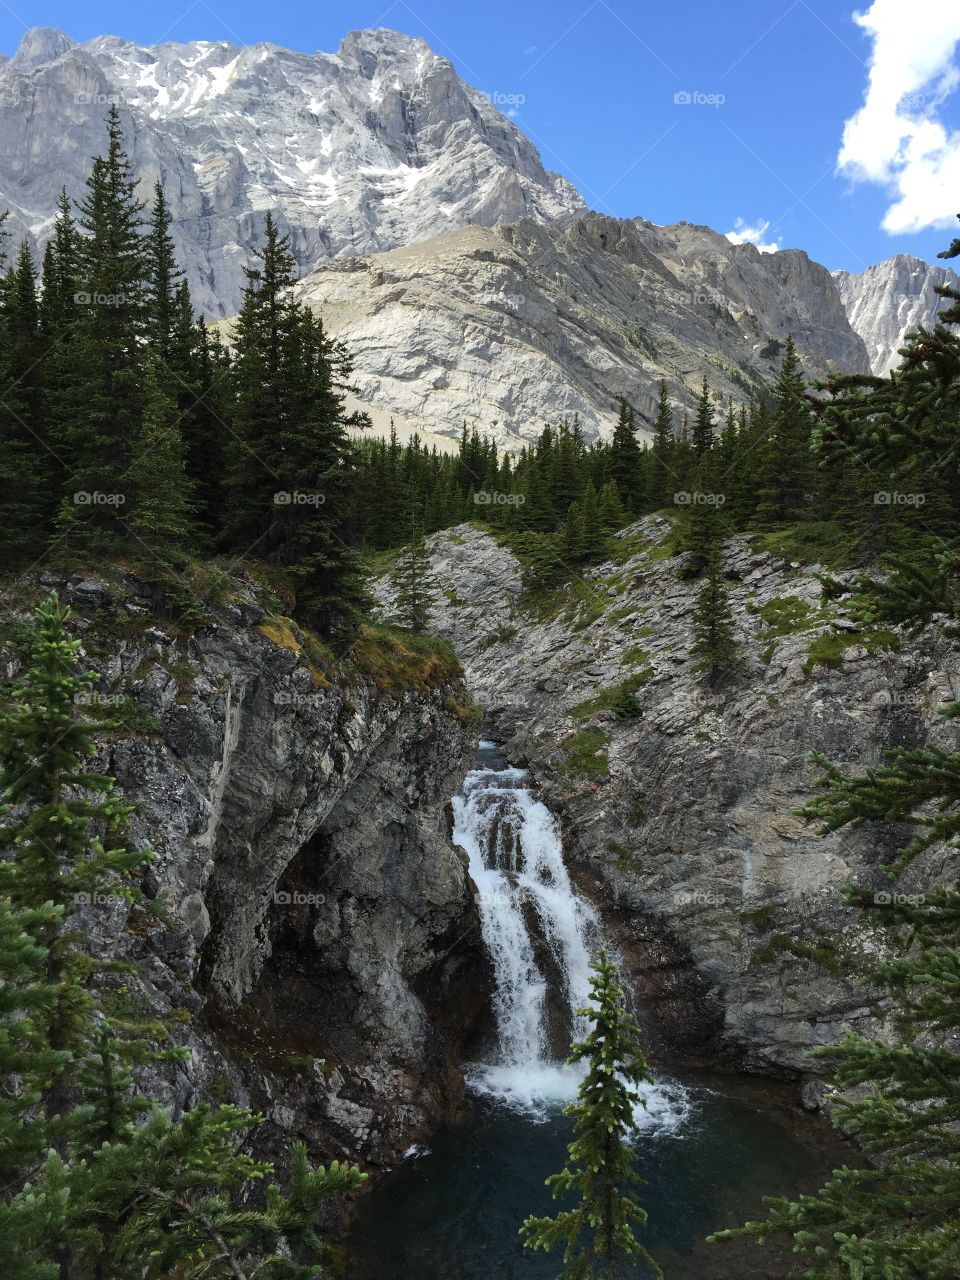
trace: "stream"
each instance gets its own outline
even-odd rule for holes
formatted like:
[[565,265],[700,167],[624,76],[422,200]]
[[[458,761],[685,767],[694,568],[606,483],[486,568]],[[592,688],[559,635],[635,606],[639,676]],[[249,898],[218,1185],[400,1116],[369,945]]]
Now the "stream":
[[[605,940],[595,908],[575,890],[564,867],[560,829],[551,812],[534,796],[527,771],[509,767],[494,743],[482,742],[475,766],[454,802],[454,840],[466,850],[475,884],[484,942],[493,964],[496,1036],[488,1054],[466,1070],[467,1095],[458,1120],[433,1136],[428,1147],[410,1148],[401,1164],[363,1201],[347,1248],[359,1280],[553,1280],[562,1266],[561,1257],[523,1250],[517,1230],[527,1214],[552,1213],[572,1200],[554,1202],[543,1180],[563,1166],[573,1127],[561,1111],[576,1095],[582,1069],[563,1063],[570,1042],[586,1033],[587,1021],[576,1013],[589,998],[589,961]],[[656,1084],[645,1087],[637,1114],[637,1167],[646,1184],[637,1193],[650,1218],[640,1237],[671,1280],[776,1280],[789,1273],[788,1259],[750,1245],[707,1246],[705,1234],[761,1214],[763,1196],[810,1190],[850,1153],[822,1121],[803,1116],[790,1089],[749,1078],[707,1073],[658,1075]],[[648,1274],[638,1264],[622,1271],[624,1278]]]

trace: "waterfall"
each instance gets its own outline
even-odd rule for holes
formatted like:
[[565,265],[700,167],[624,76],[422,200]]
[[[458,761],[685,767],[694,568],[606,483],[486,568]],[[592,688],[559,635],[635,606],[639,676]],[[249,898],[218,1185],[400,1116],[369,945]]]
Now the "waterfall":
[[[495,974],[493,1001],[497,1035],[495,1061],[477,1065],[467,1074],[470,1088],[538,1116],[574,1098],[583,1070],[564,1064],[567,1045],[588,1033],[589,1021],[576,1013],[589,1002],[590,961],[604,941],[595,908],[574,889],[563,861],[561,836],[556,819],[532,791],[527,770],[508,767],[494,743],[482,741],[476,766],[467,776],[460,794],[453,799],[454,839],[468,854],[470,874],[476,885],[482,932]],[[683,1111],[677,1087],[657,1085],[644,1091],[644,1126],[652,1120],[665,1129],[679,1123]],[[559,977],[565,1019],[563,1050],[550,1052],[549,985],[551,974]]]

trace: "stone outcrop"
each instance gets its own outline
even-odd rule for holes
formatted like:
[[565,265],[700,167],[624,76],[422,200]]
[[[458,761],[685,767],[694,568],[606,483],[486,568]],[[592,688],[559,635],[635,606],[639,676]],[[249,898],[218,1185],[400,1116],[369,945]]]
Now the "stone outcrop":
[[954,271],[947,267],[932,265],[910,254],[899,254],[858,274],[840,270],[833,272],[851,326],[864,341],[873,373],[883,376],[899,363],[899,351],[907,334],[921,327],[932,329],[939,309],[945,304],[935,288],[945,286],[957,288],[958,280]]
[[[578,591],[526,595],[521,567],[509,550],[468,524],[432,537],[433,569],[445,587],[432,621],[463,659],[470,687],[485,706],[489,730],[514,762],[528,765],[564,825],[572,866],[592,881],[640,988],[673,1022],[673,1046],[735,1062],[762,1073],[810,1073],[809,1049],[835,1041],[847,1027],[883,1033],[860,979],[882,946],[882,932],[838,896],[853,879],[884,892],[918,892],[945,873],[945,854],[932,852],[893,887],[879,869],[893,854],[898,832],[864,828],[821,838],[793,813],[812,796],[818,769],[808,758],[814,749],[851,768],[877,763],[891,746],[954,742],[955,732],[936,710],[960,692],[953,648],[933,631],[898,648],[899,635],[859,635],[843,615],[843,600],[825,602],[813,573],[738,536],[728,542],[724,567],[744,654],[741,677],[717,693],[702,685],[690,655],[691,621],[699,587],[679,574],[665,519],[650,516],[619,535],[617,558],[590,571]],[[682,979],[682,956],[703,984],[702,1019],[690,1035],[691,988]]]
[[459,1058],[472,1027],[487,1015],[486,976],[464,856],[450,841],[447,805],[471,761],[478,732],[454,670],[420,688],[383,687],[356,662],[319,669],[290,621],[266,615],[249,583],[193,629],[155,612],[144,587],[133,579],[47,579],[75,609],[73,624],[84,643],[84,663],[101,676],[91,695],[93,714],[117,715],[125,726],[108,741],[96,764],[117,777],[123,796],[136,807],[131,837],[157,854],[144,879],[146,909],[108,900],[79,908],[98,950],[136,960],[149,1004],[172,1021],[192,1056],[155,1083],[172,1102],[233,1098],[265,1112],[279,1150],[300,1136],[325,1153],[387,1164],[415,1137],[447,1113],[460,1087]]
[[589,439],[609,432],[622,394],[638,409],[641,429],[652,425],[661,377],[679,413],[692,410],[704,377],[721,397],[743,403],[775,378],[787,336],[793,336],[808,374],[869,371],[864,345],[849,325],[834,282],[827,271],[796,249],[763,255],[751,244],[735,245],[709,228],[684,224],[661,228],[641,219],[619,220],[591,213],[570,222],[542,224],[530,219],[497,228],[470,227],[377,255],[337,259],[303,280],[300,293],[322,316],[328,330],[345,340],[353,357],[361,404],[383,428],[392,417],[398,426],[455,438],[464,422],[513,447],[536,438],[545,423],[578,416]]

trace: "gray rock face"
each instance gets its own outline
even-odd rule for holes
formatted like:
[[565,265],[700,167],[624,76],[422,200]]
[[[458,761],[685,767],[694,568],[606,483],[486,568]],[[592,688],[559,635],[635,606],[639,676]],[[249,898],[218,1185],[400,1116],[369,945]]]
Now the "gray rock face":
[[[884,891],[917,892],[948,873],[947,855],[933,851],[894,887],[878,871],[899,842],[870,828],[820,838],[792,813],[812,796],[818,770],[807,759],[814,749],[853,769],[876,763],[889,747],[929,742],[954,750],[956,733],[936,710],[960,691],[954,650],[933,631],[895,651],[850,642],[836,668],[808,665],[811,641],[828,629],[842,602],[822,603],[818,580],[737,536],[726,544],[725,570],[744,653],[743,677],[720,695],[702,687],[690,656],[691,622],[700,585],[678,576],[679,559],[669,557],[663,518],[650,516],[623,533],[618,558],[591,571],[586,595],[560,597],[552,607],[525,605],[520,568],[510,552],[467,524],[432,537],[430,558],[445,587],[432,621],[460,652],[471,687],[486,708],[489,730],[514,762],[528,764],[562,822],[574,870],[597,879],[594,889],[642,990],[674,1025],[674,1042],[690,1041],[674,1010],[678,952],[703,982],[705,1004],[718,1018],[703,1018],[700,1048],[764,1073],[817,1071],[806,1051],[837,1039],[847,1027],[884,1034],[870,1012],[871,996],[858,979],[885,944],[860,912],[840,905],[840,889],[855,879]],[[619,719],[602,696],[627,681],[640,712]],[[653,935],[671,946],[674,959],[667,967],[643,940]]]
[[471,763],[477,724],[447,707],[464,696],[456,682],[419,692],[387,693],[360,673],[328,681],[313,674],[307,656],[284,625],[259,625],[263,614],[242,585],[240,599],[188,636],[176,624],[152,623],[131,580],[109,585],[89,579],[55,584],[73,608],[87,666],[102,673],[94,698],[110,708],[117,696],[129,697],[154,717],[156,732],[120,735],[96,763],[117,777],[125,798],[137,807],[132,840],[151,845],[157,855],[143,882],[155,914],[117,902],[83,907],[83,923],[102,952],[136,959],[150,1003],[176,1021],[193,1055],[155,1085],[171,1102],[230,1097],[265,1111],[282,1150],[297,1135],[328,1153],[387,1162],[447,1111],[457,1091],[462,1043],[486,1012],[485,971],[464,856],[448,839],[447,803]]
[[378,255],[335,260],[302,281],[302,295],[320,312],[328,329],[345,340],[353,355],[362,404],[380,426],[392,415],[400,425],[441,436],[457,436],[464,420],[511,446],[536,438],[545,423],[579,415],[587,437],[605,434],[616,417],[618,396],[626,395],[648,426],[655,415],[658,380],[665,378],[678,410],[692,408],[704,376],[723,397],[741,401],[776,374],[786,337],[792,334],[811,377],[837,370],[868,372],[864,345],[849,325],[830,273],[796,249],[763,255],[751,244],[736,246],[708,228],[684,224],[661,228],[640,219],[622,221],[591,213],[570,223],[540,224],[531,219],[493,229],[471,227]]
[[839,270],[833,273],[851,326],[863,340],[867,350],[872,371],[882,377],[899,363],[898,351],[908,333],[921,327],[932,329],[936,321],[936,313],[945,302],[935,291],[938,286],[957,287],[958,279],[954,271],[947,267],[932,265],[910,254],[899,254],[858,274]]
[[56,30],[29,31],[15,57],[0,67],[0,187],[11,210],[10,230],[24,230],[40,243],[47,237],[59,187],[80,196],[91,156],[103,150],[108,105],[117,104],[146,197],[161,177],[170,202],[174,238],[198,308],[210,317],[234,315],[267,209],[291,235],[293,251],[303,271],[336,254],[367,253],[409,243],[467,224],[493,225],[522,217],[553,218],[583,209],[583,201],[563,178],[544,170],[535,147],[476,89],[460,80],[449,61],[434,54],[423,41],[386,30],[350,32],[336,54],[302,54],[268,44],[239,48],[223,41],[143,47],[110,36],[78,45]]

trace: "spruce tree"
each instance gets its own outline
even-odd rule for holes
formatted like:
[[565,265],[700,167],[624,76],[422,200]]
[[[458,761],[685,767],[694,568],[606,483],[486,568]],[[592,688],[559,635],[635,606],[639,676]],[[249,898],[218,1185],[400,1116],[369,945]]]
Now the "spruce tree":
[[641,451],[636,435],[636,423],[635,412],[625,399],[621,399],[618,417],[609,446],[609,478],[616,483],[621,502],[627,512],[633,514],[642,510],[644,496],[641,491]]
[[629,1142],[637,1130],[635,1112],[643,1104],[639,1086],[652,1081],[639,1041],[639,1027],[625,1008],[615,967],[602,949],[592,968],[591,1006],[578,1013],[593,1020],[594,1025],[584,1041],[574,1044],[568,1062],[587,1066],[576,1101],[564,1110],[574,1121],[574,1139],[569,1146],[565,1169],[547,1180],[555,1198],[576,1194],[580,1201],[574,1208],[562,1210],[554,1217],[527,1217],[521,1229],[526,1248],[548,1251],[563,1247],[563,1267],[556,1280],[613,1280],[625,1260],[640,1259],[659,1277],[662,1272],[636,1237],[634,1227],[646,1223],[647,1216],[631,1189],[640,1182]]
[[647,495],[647,506],[652,511],[657,511],[671,503],[673,494],[678,488],[673,467],[674,440],[672,408],[669,401],[666,382],[661,380],[659,384],[657,414],[654,425],[649,491]]
[[112,106],[107,120],[108,146],[106,155],[94,160],[81,207],[76,245],[78,290],[67,358],[59,363],[53,410],[55,445],[68,471],[57,525],[73,550],[111,552],[123,546],[122,509],[125,499],[121,480],[129,465],[131,444],[142,413],[142,344],[145,330],[144,297],[146,262],[141,217],[144,207],[136,197],[136,183],[124,145],[118,110]]
[[698,659],[698,667],[710,684],[717,684],[730,675],[736,664],[738,648],[728,593],[723,580],[722,555],[720,545],[715,545],[710,551],[705,569],[705,579],[699,595],[693,622],[693,653]]
[[768,528],[802,519],[810,514],[810,505],[807,500],[812,483],[813,461],[811,450],[812,421],[810,407],[805,398],[805,382],[793,339],[788,337],[782,363],[774,389],[772,418],[768,435],[757,447],[758,484],[757,505],[753,519],[758,528]]
[[437,589],[436,580],[431,571],[429,555],[423,535],[422,525],[416,513],[412,511],[409,526],[409,540],[391,572],[391,581],[394,593],[394,615],[401,626],[418,633],[424,633],[428,628],[430,610],[435,602]]
[[[0,532],[8,559],[14,568],[33,561],[41,553],[46,533],[45,525],[50,512],[50,488],[57,475],[57,460],[47,441],[43,410],[41,342],[33,265],[27,245],[23,244],[15,268],[2,282],[0,297]],[[0,217],[0,237],[4,232]]]
[[715,422],[711,393],[706,378],[704,378],[698,399],[697,408],[690,440],[695,463],[700,461],[710,450],[713,445]]
[[141,425],[132,442],[130,468],[123,482],[129,499],[124,511],[125,524],[131,536],[131,551],[142,558],[145,554],[165,567],[182,562],[189,554],[194,529],[191,487],[186,468],[186,449],[181,434],[176,402],[162,384],[156,360],[152,358],[147,364],[145,382],[145,402]]

